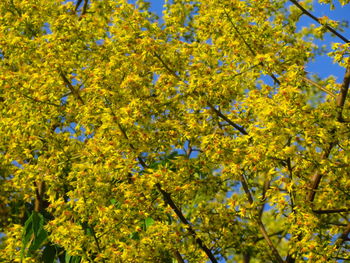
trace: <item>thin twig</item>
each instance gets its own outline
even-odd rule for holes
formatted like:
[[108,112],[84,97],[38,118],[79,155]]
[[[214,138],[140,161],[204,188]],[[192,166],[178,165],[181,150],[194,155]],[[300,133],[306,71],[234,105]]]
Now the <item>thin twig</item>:
[[[208,106],[221,118],[223,119],[232,126],[243,134],[246,135],[248,135],[247,131],[245,131],[245,129],[234,123],[220,111],[215,108],[210,102],[207,102]],[[159,60],[169,73],[171,74],[186,85],[188,85],[188,83],[187,83],[177,75],[175,71],[170,68],[161,57],[161,56],[156,53],[154,53],[155,57]]]
[[233,122],[226,116],[220,111],[214,107],[211,103],[207,102],[208,105],[217,115],[218,116],[224,120],[228,123],[233,127],[239,131],[244,135],[248,135],[248,132],[242,127],[241,127]]
[[311,18],[319,24],[324,26],[327,30],[331,32],[341,39],[346,43],[350,42],[349,41],[349,40],[334,29],[328,25],[326,24],[327,25],[322,24],[318,18],[313,15],[307,10],[302,6],[300,5],[298,1],[294,0],[290,0],[290,2],[291,2],[299,8],[303,13]]
[[350,59],[348,59],[348,63],[347,67],[342,84],[340,90],[340,92],[338,96],[336,101],[338,109],[338,120],[341,121],[343,120],[342,112],[343,110],[347,94],[349,89],[350,81]]
[[[93,236],[94,240],[96,244],[96,246],[98,250],[98,251],[101,255],[102,252],[99,241],[94,230],[93,226],[91,225],[89,225],[89,226],[91,230],[91,232]],[[106,259],[102,258],[102,262],[105,262],[105,260]]]
[[63,105],[56,104],[49,101],[42,101],[38,99],[32,97],[28,95],[21,93],[20,93],[23,97],[27,98],[37,103],[45,104],[57,107],[61,107]]
[[302,77],[302,79],[315,87],[323,91],[334,98],[336,98],[336,95],[334,93],[327,89],[323,87],[317,83],[308,78],[304,77]]
[[[281,263],[285,263],[284,262],[282,258],[277,249],[272,242],[269,235],[268,235],[264,225],[261,220],[261,218],[257,217],[256,220],[257,223],[260,231],[271,250],[273,255],[277,261],[277,262]],[[250,192],[245,176],[242,173],[241,175],[241,181],[244,191],[245,192],[247,197],[250,204],[253,204],[254,202],[252,195]]]
[[186,228],[188,232],[192,235],[195,240],[197,244],[206,254],[210,260],[214,263],[218,263],[218,262],[214,256],[211,251],[197,235],[191,224],[189,222],[185,217],[181,211],[176,205],[172,199],[170,194],[164,190],[162,189],[161,185],[158,183],[155,185],[162,195],[165,202],[170,206],[181,221],[181,222],[187,226]]
[[85,104],[82,98],[79,93],[73,86],[67,78],[64,73],[61,69],[59,69],[59,73],[65,84],[70,90],[73,95],[83,104]]
[[[182,223],[186,225],[187,227],[187,231],[194,237],[195,241],[199,247],[203,250],[211,261],[213,263],[218,263],[218,262],[211,251],[197,235],[195,231],[188,220],[185,217],[181,211],[177,206],[171,197],[170,193],[166,192],[162,187],[160,183],[157,183],[156,186],[159,192],[162,194],[164,202],[171,207]],[[122,126],[117,121],[117,124],[119,127],[125,139],[129,141],[129,138],[126,132]],[[147,170],[148,166],[143,159],[139,156],[138,155],[138,160],[143,168]],[[130,148],[135,151],[136,149],[133,145],[133,144],[129,142]],[[113,112],[111,113],[115,116]]]
[[[257,55],[256,53],[251,46],[246,40],[237,28],[233,22],[231,18],[227,12],[225,8],[224,11],[224,12],[231,25],[236,32],[237,34],[241,39],[247,47],[251,53],[254,57]],[[269,73],[269,76],[279,85],[281,84],[279,80],[277,78],[273,73]],[[265,66],[263,62],[258,63],[262,66]]]

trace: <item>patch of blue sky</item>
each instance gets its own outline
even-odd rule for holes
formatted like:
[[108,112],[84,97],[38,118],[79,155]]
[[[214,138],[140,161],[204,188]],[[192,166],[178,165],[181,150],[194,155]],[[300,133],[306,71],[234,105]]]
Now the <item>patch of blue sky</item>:
[[[314,60],[307,64],[306,71],[313,73],[317,73],[320,77],[325,78],[331,75],[337,77],[338,81],[341,82],[345,71],[346,70],[334,63],[332,58],[326,55],[317,55]],[[315,16],[320,17],[326,16],[333,20],[340,21],[344,21],[344,17],[349,23],[350,5],[341,6],[339,2],[334,0],[336,10],[330,10],[329,5],[323,4],[319,4],[318,1],[314,1],[315,10],[312,12]],[[327,51],[331,51],[331,47],[332,43],[340,42],[342,43],[343,41],[332,34],[327,32],[323,40],[314,40],[315,44],[320,47],[324,45]],[[298,28],[300,29],[303,27],[308,27],[312,24],[319,26],[316,22],[309,17],[303,14],[298,24]],[[341,32],[342,35],[349,39],[350,37],[350,31],[349,27],[344,27],[344,32]]]

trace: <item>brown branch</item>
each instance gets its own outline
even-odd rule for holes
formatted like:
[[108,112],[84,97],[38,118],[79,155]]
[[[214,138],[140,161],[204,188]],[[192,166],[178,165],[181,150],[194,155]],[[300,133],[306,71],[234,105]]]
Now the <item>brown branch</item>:
[[20,94],[24,97],[38,103],[45,104],[57,107],[61,107],[61,105],[53,103],[49,101],[42,101],[38,99],[32,97],[25,94]]
[[154,55],[161,63],[171,75],[172,75],[180,81],[186,84],[187,86],[187,84],[182,78],[177,75],[175,71],[170,68],[166,62],[162,59],[160,55],[154,52]]
[[350,223],[349,223],[341,236],[339,237],[343,242],[346,241],[350,240],[349,236],[350,232]]
[[324,26],[327,30],[331,32],[341,39],[346,43],[350,42],[349,41],[349,40],[339,33],[334,29],[328,25],[326,24],[327,25],[322,24],[318,18],[313,15],[301,5],[300,5],[298,1],[294,0],[288,0],[291,2],[299,8],[304,14],[308,16],[319,24]]
[[304,77],[302,77],[302,79],[310,84],[326,93],[334,98],[337,96],[334,93],[327,89],[323,87],[317,83],[308,78]]
[[260,209],[259,210],[259,215],[258,213],[259,218],[261,218],[264,211],[264,210],[266,203],[266,193],[270,186],[270,180],[268,179],[266,179],[263,186],[262,198],[262,202],[263,202]]
[[185,262],[182,256],[177,249],[176,251],[175,249],[174,253],[176,260],[177,258],[178,263],[185,263]]
[[38,213],[42,212],[42,211],[44,207],[44,203],[45,187],[45,182],[43,181],[39,181],[41,182],[34,182],[35,187],[36,187],[35,191],[36,197],[34,204],[34,211],[38,212]]
[[[195,231],[189,222],[185,217],[181,211],[176,205],[172,199],[170,193],[169,193],[162,189],[161,184],[157,182],[156,186],[159,192],[162,194],[164,202],[171,207],[182,223],[186,225],[187,227],[187,231],[194,237],[195,241],[199,247],[203,250],[211,261],[213,263],[218,263],[218,262],[211,251],[197,235]],[[130,141],[129,140],[129,138],[126,132],[122,126],[117,121],[117,124],[126,140]],[[140,156],[137,156],[138,160],[143,168],[147,170],[148,166]],[[135,151],[136,149],[133,145],[133,144],[129,142],[130,147],[131,149]],[[114,113],[112,112],[113,116],[115,117]]]
[[[247,47],[253,56],[255,57],[257,54],[253,49],[249,43],[246,40],[237,28],[233,22],[231,18],[225,9],[224,8],[224,12],[230,23],[233,28],[236,32],[237,34],[241,39]],[[277,78],[273,73],[269,73],[269,76],[279,85],[281,84],[279,80]],[[265,66],[263,62],[258,63],[262,66]]]
[[[269,237],[276,236],[280,235],[284,233],[284,230],[280,230],[274,233],[270,234],[269,233]],[[265,239],[263,238],[265,237],[260,237],[255,240],[254,241],[255,243],[260,241]]]
[[[350,60],[349,58],[348,63],[348,64],[344,78],[341,86],[339,95],[337,97],[336,101],[336,105],[338,109],[338,115],[337,117],[339,121],[344,121],[343,118],[342,113],[344,106],[349,87],[350,83]],[[318,172],[319,173],[315,173],[311,181],[311,190],[309,193],[308,197],[308,201],[313,202],[316,193],[315,191],[318,187],[323,176],[323,174]],[[322,155],[322,159],[327,159],[329,156],[331,150],[334,146],[336,141],[332,141]],[[294,2],[296,1],[290,0]]]
[[84,0],[84,3],[81,15],[81,17],[85,15],[87,11],[88,4],[89,0]]
[[[310,191],[308,195],[307,200],[312,203],[314,201],[315,195],[321,180],[324,174],[319,172],[316,172],[313,176],[311,180],[310,187]],[[324,151],[321,157],[321,159],[327,159],[335,143],[330,143],[327,149],[325,150]]]
[[75,11],[73,12],[77,12],[78,9],[82,1],[83,0],[78,0],[75,7]]
[[316,214],[330,214],[335,213],[350,212],[350,208],[347,209],[345,208],[343,209],[332,209],[318,210],[314,210],[312,211]]
[[79,93],[73,86],[67,78],[64,73],[61,69],[59,69],[59,73],[65,84],[69,89],[74,96],[83,104],[85,104],[82,98]]
[[[338,237],[337,241],[335,243],[337,249],[338,247],[338,253],[336,254],[339,254],[342,244],[347,241],[350,241],[349,235],[350,233],[350,223],[348,223],[345,229],[342,234]],[[331,256],[330,254],[330,256],[329,259]]]
[[181,222],[187,226],[186,228],[188,232],[192,235],[195,240],[197,244],[206,254],[210,260],[214,263],[218,263],[218,262],[214,256],[211,251],[197,235],[195,231],[187,219],[186,219],[181,211],[176,205],[172,199],[170,194],[164,190],[162,189],[161,185],[157,182],[156,186],[159,191],[162,195],[165,202],[170,206],[181,221]]
[[342,113],[344,106],[350,83],[350,58],[348,58],[348,63],[344,77],[340,90],[340,92],[337,98],[336,102],[338,109],[338,120],[340,121],[344,120],[343,119]]
[[[272,254],[277,261],[276,262],[280,263],[284,263],[284,262],[282,258],[277,249],[272,242],[266,230],[264,225],[259,217],[258,218],[257,216],[256,221],[259,227],[259,229],[268,246],[270,247]],[[247,197],[250,204],[253,204],[254,201],[249,189],[248,184],[244,175],[242,173],[241,177],[241,181],[244,191],[245,192]]]
[[[91,230],[92,235],[94,239],[98,252],[101,254],[102,252],[99,241],[97,237],[94,229],[92,225],[89,225],[89,226]],[[105,262],[105,260],[106,259],[102,258],[102,262]]]
[[220,111],[215,108],[211,103],[207,102],[208,105],[217,115],[218,116],[224,120],[233,127],[239,131],[244,135],[248,135],[248,132],[242,127],[234,123],[226,116]]
[[[212,105],[211,103],[207,102],[208,106],[221,118],[223,119],[232,126],[243,134],[246,135],[248,135],[247,131],[245,131],[245,129],[234,123]],[[160,56],[156,53],[154,53],[154,55],[161,63],[166,69],[168,72],[186,85],[189,85],[177,75],[175,71],[170,68]],[[236,75],[240,75],[240,73]]]
[[251,257],[252,256],[248,253],[243,253],[243,263],[250,263]]

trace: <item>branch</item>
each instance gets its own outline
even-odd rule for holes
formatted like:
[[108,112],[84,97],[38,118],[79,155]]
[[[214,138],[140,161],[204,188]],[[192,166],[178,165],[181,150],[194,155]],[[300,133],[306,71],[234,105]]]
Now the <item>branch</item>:
[[181,221],[181,222],[187,226],[186,228],[191,235],[192,235],[195,240],[197,244],[206,254],[210,260],[214,263],[218,263],[218,262],[214,256],[211,251],[203,242],[197,235],[195,231],[189,222],[184,216],[183,214],[173,201],[170,194],[162,189],[161,185],[158,183],[155,185],[162,195],[164,200],[173,210]]
[[334,93],[327,89],[323,87],[317,83],[308,78],[304,77],[302,77],[302,79],[312,85],[326,93],[334,98],[337,96]]
[[182,80],[182,78],[177,75],[175,71],[170,68],[166,62],[162,59],[160,55],[154,52],[154,55],[161,63],[171,75],[172,75],[180,81],[186,84],[187,86],[187,83],[186,82]]
[[[233,22],[231,18],[225,9],[224,10],[225,14],[233,28],[236,32],[237,34],[241,39],[247,47],[251,53],[254,57],[257,55],[256,53],[251,46],[245,39],[239,31]],[[281,84],[279,80],[277,78],[273,73],[270,73],[269,76],[279,85]],[[260,62],[260,65],[264,67],[265,66],[263,62]]]
[[45,185],[45,181],[41,181],[37,182],[34,182],[35,188],[36,186],[35,190],[36,198],[34,204],[34,211],[41,213],[44,208],[44,204],[45,200],[44,197],[46,189]]
[[311,210],[316,214],[330,214],[334,213],[349,212],[350,210],[350,209],[343,208],[345,209],[333,209],[317,210]]
[[[284,230],[280,230],[274,233],[270,234],[269,233],[269,237],[276,236],[283,234],[285,231]],[[263,237],[260,237],[256,239],[255,242],[258,242],[264,239]]]
[[83,11],[82,9],[81,17],[86,14],[89,0],[84,0]]
[[[82,11],[80,15],[79,20],[86,14],[89,0],[84,0],[84,4],[82,8]],[[82,2],[82,0],[78,0],[75,7],[74,13],[78,13],[77,12]]]
[[338,248],[338,252],[337,255],[339,254],[342,244],[347,241],[350,241],[349,235],[350,233],[350,223],[348,223],[343,233],[340,235],[335,243],[336,247]]
[[264,211],[264,209],[266,205],[266,193],[270,186],[270,182],[272,182],[268,179],[266,179],[263,186],[262,198],[262,202],[263,202],[260,209],[259,210],[259,218],[261,218]]
[[[243,134],[246,135],[248,135],[244,128],[241,127],[234,123],[218,110],[214,107],[211,103],[207,102],[208,106],[220,117],[230,124],[232,126]],[[154,55],[162,64],[166,69],[166,70],[180,81],[184,83],[184,84],[188,86],[188,85],[182,78],[177,75],[175,71],[171,69],[157,53],[154,53]],[[236,75],[240,75],[240,73]]]
[[79,93],[73,86],[67,78],[64,73],[61,69],[59,69],[59,73],[61,77],[66,85],[70,90],[73,95],[83,104],[85,104],[82,98]]
[[348,60],[348,63],[344,77],[340,90],[340,92],[338,96],[336,101],[338,109],[338,120],[341,121],[343,120],[342,113],[344,106],[350,83],[350,57]]
[[[164,202],[171,207],[182,223],[186,225],[187,227],[187,231],[194,237],[195,241],[199,247],[203,250],[211,261],[213,263],[218,263],[218,262],[211,251],[197,235],[195,231],[189,222],[185,217],[181,211],[176,205],[172,199],[170,193],[169,193],[162,189],[161,184],[157,182],[156,186],[160,193],[162,194]],[[130,141],[126,132],[121,125],[117,121],[117,124],[126,140]],[[146,169],[149,167],[139,155],[137,158],[143,168]],[[129,142],[130,148],[135,151],[136,149],[133,145],[133,144]],[[176,254],[178,260],[180,259],[179,255],[181,256],[180,254]],[[114,116],[115,116],[113,112],[112,110],[113,117]]]
[[[94,230],[93,226],[91,225],[89,225],[90,228],[95,242],[96,244],[97,249],[99,253],[103,253],[102,252],[99,241]],[[102,258],[102,262],[105,262],[105,260],[106,259]]]
[[[255,219],[259,227],[259,229],[263,237],[270,248],[272,252],[273,255],[277,261],[276,262],[280,263],[284,263],[284,261],[280,255],[278,251],[272,242],[260,218],[259,217]],[[249,189],[246,179],[242,173],[241,178],[241,182],[245,193],[246,193],[248,200],[250,204],[253,204],[254,201]]]
[[178,250],[175,250],[174,253],[176,258],[178,262],[179,263],[185,263],[185,262]]
[[75,7],[75,11],[73,12],[77,12],[78,9],[82,1],[83,0],[78,0]]
[[339,33],[334,29],[328,25],[326,24],[327,25],[322,24],[318,18],[313,15],[307,10],[302,6],[300,5],[298,1],[294,0],[288,0],[291,2],[299,8],[304,14],[308,16],[319,24],[324,26],[327,30],[331,32],[341,39],[346,43],[350,42],[349,41],[349,40]]
[[[316,191],[324,174],[322,173],[316,172],[311,180],[310,190],[309,194],[307,198],[308,201],[313,202],[315,197]],[[321,159],[326,159],[328,158],[331,151],[331,150],[335,144],[333,141],[332,143],[330,143],[328,147],[323,153],[321,157]]]
[[61,107],[63,105],[56,104],[52,102],[48,101],[42,101],[38,99],[32,97],[23,93],[20,93],[22,96],[33,101],[38,103],[45,104],[57,107]]
[[242,127],[241,127],[234,123],[226,116],[220,111],[215,108],[211,103],[207,102],[208,105],[217,115],[218,116],[224,120],[228,123],[233,127],[239,131],[244,135],[248,135],[248,132]]
[[340,237],[340,238],[343,242],[346,241],[350,240],[349,238],[350,230],[350,223],[349,223],[343,233]]

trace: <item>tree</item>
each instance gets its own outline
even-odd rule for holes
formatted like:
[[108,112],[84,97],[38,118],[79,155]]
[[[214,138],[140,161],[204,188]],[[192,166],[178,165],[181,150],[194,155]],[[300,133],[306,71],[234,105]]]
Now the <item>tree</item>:
[[[228,0],[176,0],[166,3],[162,19],[149,11],[147,2],[142,1],[132,4],[124,0],[60,1],[2,0],[0,4],[0,78],[1,86],[0,158],[1,162],[0,225],[2,236],[0,260],[6,262],[300,262],[329,262],[349,259],[350,205],[350,145],[349,106],[347,95],[350,79],[349,40],[341,34],[343,24],[312,13],[312,1]],[[318,54],[326,54],[345,70],[343,80],[337,80],[331,74],[327,79],[305,71],[305,66]],[[326,51],[313,42],[330,33],[335,38],[332,50]],[[301,29],[297,25],[303,15],[313,19],[314,25]]]

